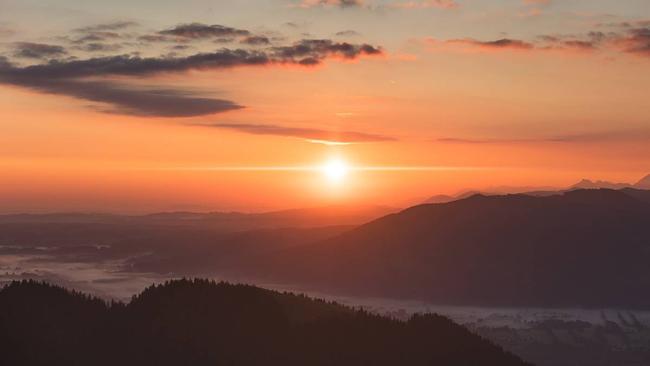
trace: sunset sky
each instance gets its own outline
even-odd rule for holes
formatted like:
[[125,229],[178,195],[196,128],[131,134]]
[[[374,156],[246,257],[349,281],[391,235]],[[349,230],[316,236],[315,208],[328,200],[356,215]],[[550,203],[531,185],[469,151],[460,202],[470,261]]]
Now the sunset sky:
[[334,204],[377,204],[401,207],[437,194],[453,194],[465,189],[488,189],[492,187],[566,187],[583,178],[633,182],[650,173],[650,5],[647,0],[313,0],[154,1],[0,0],[0,212],[102,211],[135,213],[168,210],[230,210],[259,211]]

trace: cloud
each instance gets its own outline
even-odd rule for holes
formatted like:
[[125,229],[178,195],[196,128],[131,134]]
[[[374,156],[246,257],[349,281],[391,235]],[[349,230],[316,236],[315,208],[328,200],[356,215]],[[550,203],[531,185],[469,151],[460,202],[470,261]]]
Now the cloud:
[[621,141],[643,141],[650,140],[650,131],[646,130],[630,130],[628,131],[608,131],[593,133],[581,133],[543,137],[523,138],[475,138],[453,137],[445,137],[434,140],[440,143],[463,144],[524,144],[547,143],[599,143]]
[[302,0],[298,6],[305,8],[309,8],[321,6],[337,6],[343,8],[347,8],[360,7],[364,5],[364,0]]
[[525,10],[519,12],[519,17],[534,17],[542,15],[545,11],[543,9],[551,5],[551,0],[523,0],[523,3],[526,8]]
[[310,128],[301,128],[273,125],[251,124],[219,123],[217,124],[202,124],[198,126],[224,129],[228,129],[250,134],[261,135],[267,135],[291,137],[303,139],[312,142],[330,144],[346,144],[359,143],[378,142],[395,141],[396,139],[391,137],[380,135],[351,131],[332,131]]
[[138,40],[142,42],[152,43],[157,42],[171,42],[175,41],[174,39],[164,35],[156,34],[148,34],[146,35],[142,35],[137,37]]
[[330,40],[302,40],[290,46],[274,47],[267,51],[256,51],[240,49],[223,49],[210,53],[199,53],[184,57],[149,57],[145,58],[126,55],[110,56],[68,61],[59,61],[23,67],[17,67],[11,66],[0,69],[0,79],[28,77],[33,79],[60,78],[73,78],[107,76],[121,75],[126,76],[148,76],[161,73],[175,73],[193,70],[209,70],[230,68],[240,66],[261,66],[273,64],[288,64],[313,65],[318,64],[328,57],[333,56],[339,56],[349,59],[353,59],[365,55],[376,55],[381,54],[381,50],[377,47],[366,44],[352,44],[344,42],[334,42]]
[[[142,35],[120,32],[125,28],[136,26],[133,22],[123,21],[89,26],[73,30],[73,35],[62,38],[70,42],[70,51],[101,52],[109,55],[100,57],[76,58],[74,54],[64,60],[56,58],[70,53],[63,46],[25,42],[15,43],[15,57],[41,59],[40,63],[28,65],[17,64],[0,55],[0,84],[26,88],[41,93],[65,96],[100,104],[97,109],[104,112],[141,116],[166,117],[192,117],[233,111],[244,107],[232,101],[207,97],[176,88],[146,87],[136,87],[130,79],[140,80],[162,74],[182,73],[191,71],[222,70],[245,66],[257,66],[290,65],[311,66],[320,64],[329,58],[356,59],[360,57],[382,54],[381,48],[367,44],[355,44],[324,39],[304,39],[294,43],[282,45],[283,39],[276,37],[272,39],[280,45],[271,46],[271,39],[265,36],[253,34],[247,30],[224,26],[195,23],[182,24],[156,33]],[[119,50],[134,44],[123,42],[114,44],[114,40],[126,38],[137,39],[136,45],[145,47],[152,42],[170,42],[176,50],[188,50],[190,42],[206,40],[212,43],[227,40],[231,42],[237,41],[249,47],[236,49],[222,48],[212,52],[202,52],[179,56],[173,52],[157,56],[141,57],[139,53],[115,54]]]
[[78,28],[74,29],[75,32],[88,33],[102,32],[109,31],[114,31],[121,30],[126,28],[133,27],[138,25],[138,23],[131,21],[115,21],[115,22],[99,24],[95,25]]
[[417,1],[395,2],[390,4],[389,7],[395,8],[410,9],[440,8],[443,9],[454,9],[459,7],[459,4],[454,0],[423,0],[421,1]]
[[345,31],[340,31],[335,34],[336,36],[345,37],[357,36],[361,35],[357,32],[353,30],[343,30]]
[[249,36],[251,33],[247,30],[233,28],[220,25],[208,25],[200,23],[190,23],[188,24],[182,24],[170,29],[157,32],[161,35],[173,36],[188,39],[202,39],[224,37],[242,37]]
[[70,42],[78,44],[88,42],[99,42],[111,39],[117,39],[122,37],[121,35],[115,32],[92,32],[94,33],[89,33],[73,40]]
[[613,38],[611,42],[617,48],[624,52],[646,57],[650,57],[650,26],[645,28],[636,28],[630,29],[623,35]]
[[594,51],[598,49],[603,39],[603,35],[592,32],[588,36],[582,39],[577,39],[574,37],[567,37],[559,35],[552,35],[554,36],[547,35],[539,36],[536,46],[538,49],[545,50],[563,50],[586,51]]
[[75,49],[84,51],[93,52],[102,51],[106,52],[119,50],[122,46],[115,44],[106,44],[105,42],[127,38],[131,38],[132,34],[123,33],[119,32],[127,28],[137,26],[137,23],[129,21],[116,21],[118,22],[107,23],[77,28],[73,30],[74,34],[70,36],[60,37],[75,45]]
[[590,41],[570,40],[566,40],[568,41],[563,41],[559,44],[563,47],[569,49],[584,50],[588,50],[588,51],[596,49],[597,47],[595,43]]
[[494,50],[504,49],[523,50],[530,50],[534,48],[533,44],[521,40],[509,39],[506,38],[493,41],[481,41],[469,38],[465,39],[456,39],[447,41],[448,43],[463,44],[476,47],[483,49]]
[[369,0],[303,0],[296,6],[304,8],[327,7],[337,6],[341,8],[355,8],[378,9],[392,8],[397,9],[422,9],[429,8],[452,9],[460,7],[456,0],[423,0],[401,1],[392,1],[385,3]]
[[16,32],[12,29],[8,27],[1,25],[0,26],[0,37],[7,37],[16,34]]
[[581,35],[541,35],[530,41],[505,38],[492,41],[483,41],[470,38],[441,41],[431,38],[424,39],[425,43],[434,47],[444,44],[450,44],[463,45],[484,50],[496,51],[501,50],[539,51],[595,52],[600,51],[629,53],[644,57],[650,56],[650,27],[626,27],[621,26],[621,30],[614,32],[591,31]]
[[255,51],[223,49],[212,53],[200,53],[185,57],[149,57],[145,58],[126,55],[100,57],[62,62],[53,62],[23,67],[12,67],[0,69],[0,78],[10,78],[19,79],[23,77],[34,79],[63,78],[76,78],[120,75],[125,76],[148,76],[160,73],[172,73],[183,72],[192,70],[217,69],[248,65],[265,65],[272,62],[265,53]]
[[339,56],[348,59],[354,59],[363,55],[378,55],[383,53],[380,48],[366,44],[352,44],[345,42],[336,42],[326,39],[312,39],[310,40],[303,40],[298,42],[291,46],[277,47],[274,48],[273,57],[282,60],[286,60],[303,65],[314,65],[318,64],[325,58],[329,56]]
[[120,50],[123,46],[119,44],[109,44],[94,42],[92,43],[88,43],[81,46],[77,47],[77,49],[88,52],[114,52]]
[[262,36],[249,36],[241,40],[241,43],[251,45],[265,45],[270,44],[270,41],[268,37]]
[[[539,39],[546,44],[546,48],[559,48],[588,51],[601,50],[605,50],[628,53],[646,57],[650,56],[650,27],[637,27],[644,22],[623,23],[619,23],[617,26],[622,29],[616,32],[610,32],[592,31],[581,37],[569,36],[543,36]],[[544,44],[539,47],[543,49]]]
[[[226,100],[203,98],[180,90],[135,88],[122,84],[95,79],[100,78],[109,79],[116,76],[143,78],[163,73],[179,73],[195,70],[216,70],[244,66],[268,66],[278,64],[288,64],[309,66],[319,64],[329,57],[342,57],[348,59],[353,59],[366,55],[374,55],[382,52],[379,48],[365,44],[354,44],[334,42],[330,40],[304,40],[289,46],[268,48],[264,50],[223,49],[210,53],[202,53],[181,57],[142,57],[125,55],[98,57],[78,60],[54,61],[21,67],[11,64],[7,58],[0,58],[0,83],[23,87],[44,93],[70,96],[79,99],[108,104],[110,107],[102,110],[109,112],[144,116],[185,117],[224,112],[241,108],[238,104]],[[106,50],[105,45],[97,45],[97,51]],[[31,50],[35,47],[22,47]]]
[[13,56],[22,58],[43,59],[47,59],[62,56],[68,54],[65,48],[61,46],[57,45],[43,44],[39,43],[23,42],[18,42],[13,44],[15,51]]
[[103,112],[129,115],[155,117],[188,117],[205,115],[241,109],[243,107],[231,101],[218,99],[203,98],[181,90],[154,88],[136,88],[112,82],[79,80],[57,79],[40,79],[34,80],[22,79],[14,81],[16,85],[34,90],[43,93],[66,96],[88,101],[106,104],[108,106],[98,108]]

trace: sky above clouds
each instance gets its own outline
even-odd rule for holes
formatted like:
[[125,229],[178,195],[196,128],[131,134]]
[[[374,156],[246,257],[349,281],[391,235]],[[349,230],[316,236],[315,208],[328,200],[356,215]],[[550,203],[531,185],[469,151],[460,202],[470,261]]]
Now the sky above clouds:
[[[650,104],[647,99],[650,71],[650,7],[645,0],[606,1],[564,0],[370,0],[144,1],[0,0],[0,166],[2,173],[0,204],[8,211],[50,211],[261,210],[338,203],[368,203],[403,205],[434,194],[501,186],[565,186],[582,177],[632,182],[650,171]],[[352,171],[345,185],[333,187],[312,171],[256,169],[318,165],[334,157],[343,159],[353,166],[427,168]]]

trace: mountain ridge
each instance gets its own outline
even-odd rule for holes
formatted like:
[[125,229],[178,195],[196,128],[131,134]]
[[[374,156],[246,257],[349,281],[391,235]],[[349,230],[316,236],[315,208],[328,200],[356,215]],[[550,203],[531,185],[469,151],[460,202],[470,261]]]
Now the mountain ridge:
[[[650,273],[645,263],[650,260],[650,251],[645,248],[650,239],[650,207],[646,192],[629,192],[601,189],[597,190],[577,190],[546,197],[536,197],[523,194],[500,196],[474,195],[466,199],[440,204],[423,204],[381,218],[328,239],[320,244],[298,249],[295,253],[284,252],[268,272],[271,277],[289,279],[302,278],[304,282],[338,291],[368,295],[420,299],[440,304],[501,306],[584,307],[618,306],[650,309],[650,296],[641,295],[650,287]],[[632,193],[641,194],[646,198],[635,197]]]

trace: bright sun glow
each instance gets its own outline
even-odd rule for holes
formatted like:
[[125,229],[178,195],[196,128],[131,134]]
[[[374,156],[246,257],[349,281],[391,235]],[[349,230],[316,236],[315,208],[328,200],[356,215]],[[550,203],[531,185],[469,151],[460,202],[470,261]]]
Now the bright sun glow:
[[331,159],[322,166],[323,173],[331,183],[339,183],[343,181],[347,175],[349,171],[349,167],[346,162],[340,159]]

